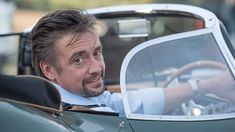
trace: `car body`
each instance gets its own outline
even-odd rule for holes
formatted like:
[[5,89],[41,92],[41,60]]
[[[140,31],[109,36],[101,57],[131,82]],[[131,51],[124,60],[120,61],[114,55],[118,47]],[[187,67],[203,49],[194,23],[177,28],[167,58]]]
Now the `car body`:
[[[107,75],[105,79],[105,83],[108,90],[112,92],[119,92],[120,87],[126,114],[126,117],[119,117],[117,113],[103,112],[87,110],[61,110],[60,105],[61,101],[58,91],[52,91],[53,98],[47,100],[56,100],[57,106],[45,105],[47,101],[40,102],[36,97],[28,97],[30,89],[30,87],[38,87],[41,85],[33,85],[38,81],[47,84],[47,81],[33,77],[24,75],[33,75],[35,74],[31,64],[31,57],[30,44],[28,41],[28,32],[18,33],[12,35],[19,35],[19,41],[20,39],[17,76],[8,76],[2,75],[1,84],[5,84],[0,89],[5,89],[6,93],[2,93],[0,99],[0,131],[83,131],[108,131],[128,132],[159,131],[170,132],[174,131],[191,132],[205,131],[222,132],[233,132],[235,129],[235,109],[234,102],[226,102],[218,98],[211,97],[211,95],[198,97],[194,100],[181,104],[180,107],[169,113],[160,115],[135,113],[130,110],[131,106],[127,92],[139,89],[175,86],[182,82],[192,79],[206,79],[217,75],[226,68],[233,77],[235,64],[234,57],[234,47],[231,42],[224,27],[214,14],[209,11],[194,6],[173,4],[141,4],[139,5],[115,6],[87,10],[88,13],[94,14],[97,18],[99,36],[104,48],[104,56],[107,67]],[[13,89],[21,89],[26,92],[15,93]],[[31,102],[29,98],[34,98],[37,102]],[[51,88],[46,88],[49,92]],[[39,91],[34,94],[40,94]],[[0,35],[4,37],[8,35]]]

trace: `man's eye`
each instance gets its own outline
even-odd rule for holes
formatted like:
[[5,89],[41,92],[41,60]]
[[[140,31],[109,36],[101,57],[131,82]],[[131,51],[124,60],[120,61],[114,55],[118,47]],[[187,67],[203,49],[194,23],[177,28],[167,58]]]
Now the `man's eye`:
[[75,57],[74,62],[78,62],[78,63],[82,61],[82,59],[80,58],[76,58]]
[[96,51],[94,55],[97,56],[101,56],[102,54],[102,50],[97,50],[99,51]]
[[82,63],[86,60],[82,57],[77,57],[72,60],[76,63]]

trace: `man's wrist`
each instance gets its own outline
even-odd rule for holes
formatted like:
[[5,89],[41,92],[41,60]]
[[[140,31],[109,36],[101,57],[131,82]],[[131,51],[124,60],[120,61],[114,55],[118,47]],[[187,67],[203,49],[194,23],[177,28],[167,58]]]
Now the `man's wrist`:
[[189,80],[188,81],[188,82],[192,90],[192,93],[194,97],[200,96],[200,94],[198,84],[199,80],[197,79],[191,79]]

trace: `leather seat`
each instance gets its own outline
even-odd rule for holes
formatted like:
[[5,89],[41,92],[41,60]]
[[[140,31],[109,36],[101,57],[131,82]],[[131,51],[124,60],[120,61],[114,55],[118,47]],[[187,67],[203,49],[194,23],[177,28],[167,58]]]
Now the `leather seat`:
[[27,105],[41,109],[45,111],[52,112],[62,112],[61,97],[58,91],[54,86],[52,83],[45,79],[37,76],[29,75],[19,75],[15,76],[11,75],[4,75],[0,74],[0,96],[1,100],[6,100],[10,102],[14,102]]

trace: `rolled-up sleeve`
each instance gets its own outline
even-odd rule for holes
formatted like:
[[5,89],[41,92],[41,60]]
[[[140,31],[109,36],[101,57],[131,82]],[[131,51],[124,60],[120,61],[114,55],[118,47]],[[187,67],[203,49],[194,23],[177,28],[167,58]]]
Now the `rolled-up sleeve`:
[[148,88],[146,89],[141,89],[136,91],[132,91],[128,92],[128,101],[130,106],[131,112],[135,113],[144,114],[162,114],[164,110],[165,102],[163,90],[159,88]]

